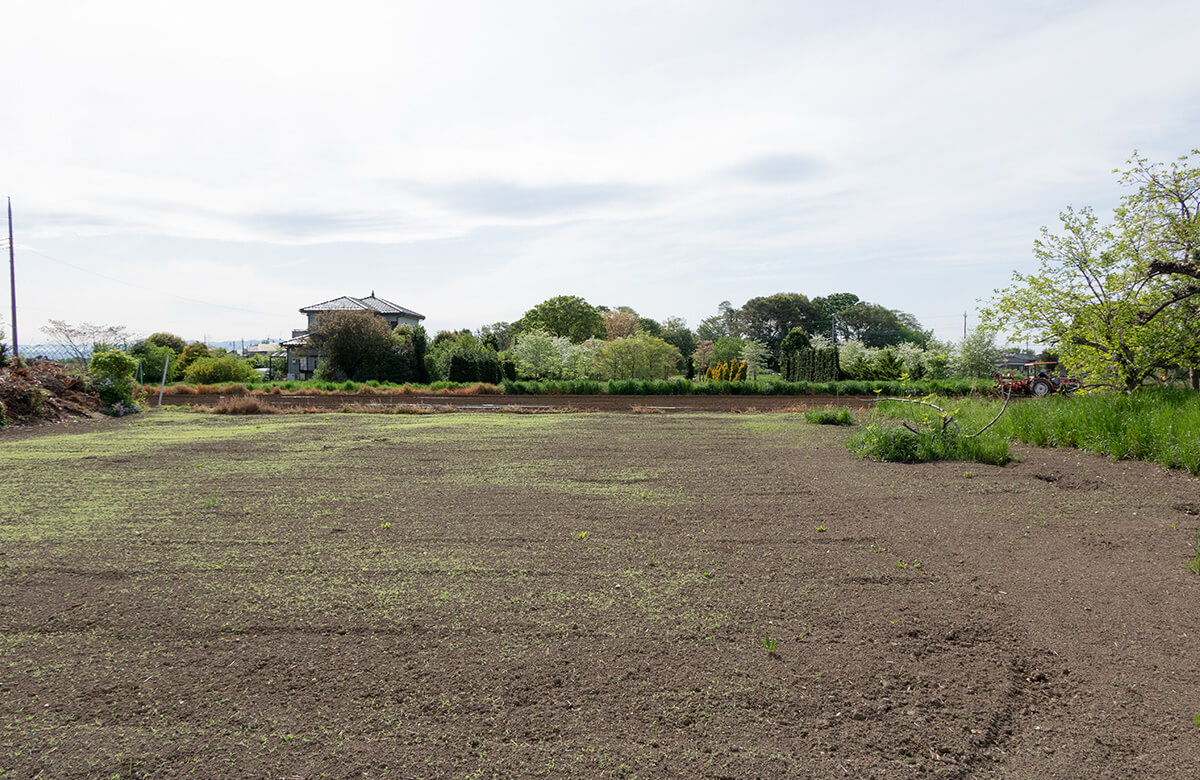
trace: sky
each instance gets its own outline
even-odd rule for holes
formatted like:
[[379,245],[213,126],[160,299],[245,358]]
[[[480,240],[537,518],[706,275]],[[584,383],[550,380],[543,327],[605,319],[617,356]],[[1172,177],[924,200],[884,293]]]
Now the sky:
[[[20,342],[36,344],[48,319],[123,325],[136,334],[171,331],[191,340],[277,339],[304,325],[299,308],[343,295],[377,295],[426,315],[430,332],[515,320],[542,300],[564,293],[657,319],[680,315],[694,326],[725,302],[791,291],[813,297],[842,291],[911,314],[942,339],[959,339],[981,303],[1016,273],[1036,270],[1032,242],[1069,204],[1108,212],[1124,193],[1115,173],[1134,151],[1167,162],[1200,146],[1200,70],[1194,66],[1200,3],[1151,0],[1140,2],[710,2],[706,0],[436,2],[115,2],[9,3],[0,50],[0,194],[12,197]],[[7,294],[2,322],[11,329]]]

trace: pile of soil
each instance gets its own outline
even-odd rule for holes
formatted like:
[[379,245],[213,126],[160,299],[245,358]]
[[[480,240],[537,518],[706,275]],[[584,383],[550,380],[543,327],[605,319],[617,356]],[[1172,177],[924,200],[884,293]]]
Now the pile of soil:
[[40,422],[54,422],[75,417],[98,417],[102,403],[98,395],[89,390],[83,377],[65,371],[62,366],[52,362],[36,360],[0,368],[0,425],[25,424]]

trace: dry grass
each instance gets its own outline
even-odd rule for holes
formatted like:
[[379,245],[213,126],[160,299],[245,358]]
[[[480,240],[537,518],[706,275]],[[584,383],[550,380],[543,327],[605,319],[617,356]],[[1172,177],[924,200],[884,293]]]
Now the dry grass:
[[277,414],[285,411],[268,403],[261,401],[257,398],[248,396],[225,397],[215,406],[207,407],[207,411],[215,414],[236,415],[267,414]]

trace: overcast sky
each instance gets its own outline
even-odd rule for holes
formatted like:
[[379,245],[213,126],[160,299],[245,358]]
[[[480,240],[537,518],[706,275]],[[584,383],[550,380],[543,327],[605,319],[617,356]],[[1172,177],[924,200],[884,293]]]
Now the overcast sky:
[[513,320],[548,296],[570,294],[658,319],[677,314],[694,326],[720,304],[783,291],[819,295],[842,291],[913,314],[941,338],[961,338],[964,316],[1016,271],[1033,269],[1032,243],[1069,203],[1109,210],[1123,193],[1114,174],[1135,148],[1153,160],[1170,160],[1200,145],[1200,4],[1194,0],[1125,2],[668,2],[661,0],[436,2],[43,2],[7,4],[0,47],[0,193],[13,199],[21,343],[36,343],[48,318],[125,325],[137,333],[170,330],[190,339],[278,338],[303,325],[299,307],[342,295],[378,295],[425,314],[431,331]]

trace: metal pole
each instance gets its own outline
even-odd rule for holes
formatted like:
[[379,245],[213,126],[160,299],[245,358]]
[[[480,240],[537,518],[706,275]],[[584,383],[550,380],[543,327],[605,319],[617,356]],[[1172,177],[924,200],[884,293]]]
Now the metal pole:
[[968,314],[965,310],[963,315],[964,321],[964,327],[963,331],[964,335],[964,340],[967,336],[967,320]]
[[12,342],[14,362],[19,359],[19,353],[17,323],[17,311],[15,277],[15,255],[14,251],[11,197],[8,197],[8,218],[11,292],[12,310]]
[[170,355],[167,355],[164,363],[164,367],[160,387],[160,391],[158,399],[158,407],[161,407],[162,401],[168,369],[170,362]]

